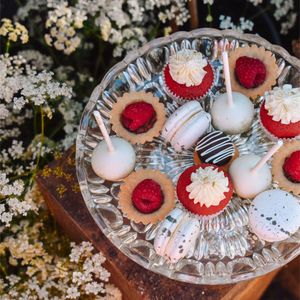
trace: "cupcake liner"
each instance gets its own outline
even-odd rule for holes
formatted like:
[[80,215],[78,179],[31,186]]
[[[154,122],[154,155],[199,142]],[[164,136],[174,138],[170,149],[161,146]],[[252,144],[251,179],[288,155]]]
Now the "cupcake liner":
[[300,141],[294,141],[288,142],[275,153],[272,162],[272,172],[274,181],[278,182],[279,187],[298,196],[300,195],[300,183],[295,183],[289,180],[284,174],[283,169],[283,165],[285,161],[285,159],[291,155],[294,151],[300,150]]
[[[276,85],[276,80],[278,76],[278,67],[276,63],[276,59],[272,52],[267,50],[263,47],[259,47],[256,45],[251,45],[253,46],[240,47],[229,53],[229,60],[230,74],[232,90],[243,94],[255,100],[258,96],[262,96],[264,93],[272,88],[272,86]],[[265,81],[259,86],[255,88],[248,89],[244,87],[240,84],[236,78],[235,74],[235,70],[236,60],[242,56],[246,56],[259,59],[263,62],[266,68],[267,72]]]
[[[172,210],[175,204],[175,194],[174,187],[172,182],[166,175],[161,172],[157,170],[142,169],[132,173],[126,178],[120,188],[119,199],[119,206],[125,216],[129,219],[134,221],[138,223],[140,222],[146,225],[150,223],[154,224],[164,219],[168,213]],[[162,191],[164,195],[164,201],[162,205],[158,210],[154,212],[149,214],[145,214],[138,211],[134,206],[131,199],[132,193],[135,187],[145,179],[151,179],[159,183],[161,187]]]
[[214,86],[216,78],[215,71],[215,70],[211,64],[208,61],[208,64],[210,64],[213,72],[213,81],[211,86],[207,91],[205,94],[200,97],[189,98],[189,99],[181,97],[177,95],[171,91],[166,83],[165,78],[164,71],[166,67],[169,64],[165,64],[164,68],[163,66],[162,74],[163,86],[166,93],[166,94],[180,105],[182,105],[187,102],[190,101],[200,101],[207,97],[211,92],[211,91]]
[[260,106],[258,113],[258,119],[261,126],[266,136],[272,141],[277,142],[279,140],[281,140],[285,142],[288,142],[296,140],[300,140],[300,135],[296,136],[292,138],[280,138],[276,136],[266,129],[262,122],[260,115],[260,113],[261,105],[263,105],[263,100]]
[[[111,117],[110,119],[112,126],[113,131],[119,136],[134,144],[144,144],[145,142],[152,141],[154,138],[159,136],[166,119],[165,114],[166,116],[165,108],[163,104],[159,102],[159,99],[152,94],[148,92],[141,91],[139,92],[134,92],[126,93],[121,97],[117,98],[117,102],[113,106],[111,112]],[[153,127],[146,132],[142,133],[136,134],[127,130],[122,124],[120,120],[121,115],[126,106],[130,104],[139,101],[146,102],[152,105],[156,113],[156,121]]]

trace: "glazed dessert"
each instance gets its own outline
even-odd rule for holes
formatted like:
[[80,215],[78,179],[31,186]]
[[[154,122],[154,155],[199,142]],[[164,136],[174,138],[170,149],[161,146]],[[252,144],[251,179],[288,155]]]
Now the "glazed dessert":
[[137,223],[150,224],[154,224],[163,219],[171,210],[174,206],[175,202],[174,197],[174,188],[171,180],[164,174],[157,170],[152,170],[142,169],[130,174],[124,181],[120,188],[119,199],[119,206],[125,216],[129,219]]
[[184,49],[170,56],[168,64],[163,68],[163,80],[166,91],[172,98],[178,101],[191,100],[197,100],[206,96],[213,84],[214,80],[214,72],[212,67],[207,60],[201,53],[194,50]]
[[294,141],[286,142],[282,148],[274,155],[272,162],[272,170],[274,181],[278,182],[279,187],[296,195],[300,196],[300,141]]
[[259,163],[261,159],[259,156],[250,154],[239,157],[235,160],[234,160],[229,169],[229,173],[232,179],[235,191],[240,197],[245,198],[254,198],[258,194],[267,189],[271,187],[272,177],[270,169],[268,165],[264,164],[260,169],[255,172],[253,172],[254,167]]
[[195,164],[199,164],[204,163],[209,164],[213,164],[223,168],[226,170],[230,164],[238,155],[238,151],[234,144],[231,140],[227,135],[220,131],[214,131],[207,134],[201,138],[196,145],[194,153],[194,160]]
[[158,101],[160,100],[150,93],[141,91],[142,92],[134,92],[126,93],[121,97],[117,99],[117,102],[113,105],[111,113],[111,120],[112,128],[118,136],[122,137],[130,142],[134,144],[138,143],[142,144],[148,141],[152,141],[154,137],[158,137],[165,121],[165,112],[164,105]]
[[267,134],[272,140],[276,140],[280,138],[287,139],[300,138],[300,88],[294,88],[290,85],[283,85],[283,88],[275,87],[272,91],[265,93],[265,100],[262,104],[260,108],[260,121],[264,130]]
[[162,130],[162,137],[168,142],[170,142],[174,149],[178,152],[188,149],[195,145],[198,139],[206,133],[210,125],[210,114],[206,113],[202,108],[200,104],[196,101],[191,101],[186,103],[180,107],[169,117],[164,126]]
[[182,210],[176,207],[165,219],[161,224],[156,235],[154,242],[154,248],[157,254],[166,258],[172,263],[176,263],[178,261],[182,258],[186,256],[191,247],[195,244],[197,237],[200,231],[200,225],[198,220]]
[[94,116],[104,139],[94,148],[91,159],[91,165],[94,172],[100,177],[106,180],[117,181],[122,179],[132,172],[135,166],[136,159],[136,155],[134,150],[131,144],[121,138],[115,137],[109,137],[108,133],[104,124],[101,116],[98,111],[94,111]]
[[214,101],[211,109],[212,123],[215,128],[224,132],[231,135],[243,133],[247,131],[251,127],[254,117],[254,108],[253,104],[249,99],[249,98],[240,93],[236,92],[232,92],[233,104],[231,105],[228,104],[228,93],[221,94]]
[[100,177],[106,180],[113,181],[118,181],[124,178],[131,173],[135,166],[136,158],[135,152],[131,144],[121,138],[115,137],[111,137],[111,141],[115,150],[110,152],[105,141],[101,141],[95,148],[92,154],[91,160],[91,164],[94,172]]
[[254,45],[250,46],[240,47],[229,53],[229,65],[231,82],[233,91],[239,92],[255,100],[258,96],[261,96],[275,85],[278,73],[278,67],[276,63],[276,59],[272,52],[266,50],[265,48]]
[[250,230],[254,233],[261,239],[270,242],[282,241],[288,238],[298,230],[300,226],[300,205],[298,201],[295,197],[288,193],[279,189],[275,189],[273,190],[268,190],[258,195],[253,201],[249,210],[249,224]]
[[187,210],[199,216],[206,217],[213,217],[222,212],[229,202],[232,197],[233,189],[230,177],[228,176],[227,172],[223,171],[221,168],[211,164],[201,164],[199,165],[190,167],[183,172],[178,179],[177,188],[177,195],[178,199]]

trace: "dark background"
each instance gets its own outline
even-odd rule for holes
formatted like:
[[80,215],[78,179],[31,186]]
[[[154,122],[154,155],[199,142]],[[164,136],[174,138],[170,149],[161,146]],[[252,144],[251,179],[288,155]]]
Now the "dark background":
[[[251,19],[255,24],[253,30],[253,32],[257,33],[271,42],[275,44],[281,45],[291,53],[291,41],[300,37],[300,25],[299,21],[300,7],[300,0],[294,0],[295,9],[298,13],[297,21],[293,28],[290,31],[288,35],[280,35],[280,25],[274,18],[272,14],[272,10],[268,9],[268,5],[274,9],[274,6],[269,5],[269,0],[264,0],[262,5],[254,6],[249,2],[245,0],[216,0],[212,6],[212,13],[214,20],[211,26],[217,28],[220,22],[218,18],[219,15],[231,16],[234,23],[235,23],[239,20],[240,16],[244,16],[248,19]],[[17,2],[14,0],[0,0],[0,17],[12,17],[15,13],[17,9]],[[207,6],[202,4],[202,1],[198,1],[198,11],[200,27],[205,27],[208,25],[205,21],[207,14]],[[185,24],[184,29],[188,30],[189,26]]]

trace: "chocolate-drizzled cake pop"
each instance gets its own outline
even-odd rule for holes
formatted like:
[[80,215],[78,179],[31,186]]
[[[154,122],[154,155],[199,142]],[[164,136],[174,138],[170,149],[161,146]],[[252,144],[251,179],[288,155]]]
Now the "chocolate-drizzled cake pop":
[[234,144],[228,136],[221,131],[214,131],[207,134],[200,139],[196,145],[194,155],[194,162],[197,164],[204,163],[213,164],[221,167],[225,167],[229,165],[234,158],[239,154]]

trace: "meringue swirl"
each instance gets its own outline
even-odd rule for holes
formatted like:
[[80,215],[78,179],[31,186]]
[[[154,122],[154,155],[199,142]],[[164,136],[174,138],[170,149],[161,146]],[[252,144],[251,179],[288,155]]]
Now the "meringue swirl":
[[170,74],[173,80],[180,84],[185,84],[187,87],[199,85],[202,81],[207,72],[204,69],[205,66],[207,66],[207,61],[201,53],[194,50],[184,49],[174,54],[174,55],[170,56],[169,63]]
[[286,84],[281,87],[275,87],[272,91],[265,93],[265,106],[268,111],[268,115],[270,115],[274,121],[279,121],[283,124],[287,124],[294,123],[300,121],[300,88],[292,88],[292,85]]
[[219,204],[225,197],[225,193],[229,191],[229,182],[227,177],[223,173],[212,167],[208,167],[204,168],[199,168],[191,174],[191,183],[186,187],[186,191],[190,193],[189,197],[195,204],[199,203],[201,206],[205,205],[206,207],[215,206]]

